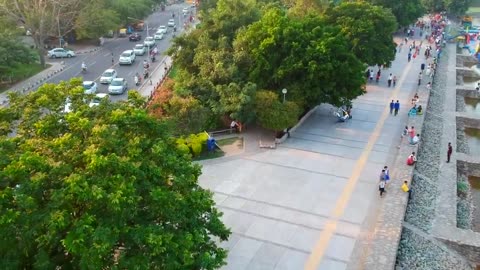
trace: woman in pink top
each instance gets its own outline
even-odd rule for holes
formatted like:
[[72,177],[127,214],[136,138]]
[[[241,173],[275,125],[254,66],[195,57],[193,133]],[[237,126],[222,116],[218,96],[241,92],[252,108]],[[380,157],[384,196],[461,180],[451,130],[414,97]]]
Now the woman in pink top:
[[412,143],[413,141],[414,136],[415,138],[415,130],[413,125],[409,131],[409,142]]

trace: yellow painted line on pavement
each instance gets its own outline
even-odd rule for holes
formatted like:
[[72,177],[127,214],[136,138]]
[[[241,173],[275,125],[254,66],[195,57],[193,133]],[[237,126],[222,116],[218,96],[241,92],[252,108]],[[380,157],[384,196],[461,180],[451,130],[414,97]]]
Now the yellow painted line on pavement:
[[[324,255],[331,239],[336,230],[339,219],[342,216],[351,197],[355,187],[360,177],[361,173],[367,162],[369,156],[380,134],[386,120],[389,115],[389,107],[386,106],[373,132],[369,138],[368,142],[356,164],[348,181],[339,198],[337,199],[335,207],[330,215],[331,217],[327,222],[318,239],[304,267],[305,270],[316,270]],[[393,91],[390,98],[391,99],[397,100],[397,95],[406,77],[412,66],[413,61],[411,61],[404,70],[398,82],[396,87]]]

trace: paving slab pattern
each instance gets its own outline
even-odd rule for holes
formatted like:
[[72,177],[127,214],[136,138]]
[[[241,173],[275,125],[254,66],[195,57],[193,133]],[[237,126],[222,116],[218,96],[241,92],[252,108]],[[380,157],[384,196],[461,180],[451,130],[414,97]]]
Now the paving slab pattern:
[[[223,220],[233,233],[229,241],[221,244],[229,250],[227,265],[223,269],[241,270],[246,269],[293,269],[306,269],[307,262],[314,261],[312,269],[356,269],[363,250],[369,243],[369,233],[374,226],[378,204],[383,200],[388,200],[388,191],[386,197],[379,198],[377,184],[381,169],[395,160],[402,130],[405,125],[410,101],[417,88],[416,81],[422,59],[417,59],[407,64],[407,51],[401,51],[390,70],[382,70],[382,79],[379,84],[369,83],[366,94],[353,101],[353,119],[345,123],[337,123],[330,105],[321,105],[286,141],[273,150],[246,151],[238,156],[204,162],[200,184],[214,192],[214,198],[220,210],[224,213]],[[398,116],[386,116],[388,104],[392,98],[399,99],[402,105]],[[368,156],[354,184],[349,183],[361,157]],[[386,80],[390,72],[399,78],[398,89],[388,88]],[[324,244],[318,239],[325,230],[333,232]],[[338,212],[338,203],[345,203],[344,211]],[[246,149],[252,144],[247,135],[245,139]],[[345,189],[353,189],[345,196]],[[366,146],[373,143],[371,149]],[[324,251],[317,255],[319,249]]]

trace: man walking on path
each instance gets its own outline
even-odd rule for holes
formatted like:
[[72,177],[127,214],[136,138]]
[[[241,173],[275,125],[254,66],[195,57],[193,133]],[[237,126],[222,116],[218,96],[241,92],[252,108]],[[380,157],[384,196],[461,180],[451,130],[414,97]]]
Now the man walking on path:
[[380,198],[381,197],[383,197],[383,193],[385,192],[385,188],[386,184],[384,180],[380,180],[379,185]]
[[411,60],[412,55],[410,51],[408,54],[408,62],[412,61]]
[[392,87],[391,86],[393,78],[392,74],[391,72],[388,78],[388,82],[387,80],[388,84],[388,87]]
[[396,85],[397,77],[395,76],[393,76],[393,87],[397,86]]
[[404,181],[404,182],[401,187],[402,191],[406,193],[408,193],[408,198],[410,201],[411,197],[411,190],[408,186],[408,181]]
[[396,116],[398,113],[400,106],[399,100],[398,99],[394,105],[394,115]]
[[392,114],[394,110],[395,104],[393,99],[390,104],[390,114]]
[[453,151],[453,149],[450,142],[448,143],[447,158],[447,163],[451,162],[450,161],[451,155]]

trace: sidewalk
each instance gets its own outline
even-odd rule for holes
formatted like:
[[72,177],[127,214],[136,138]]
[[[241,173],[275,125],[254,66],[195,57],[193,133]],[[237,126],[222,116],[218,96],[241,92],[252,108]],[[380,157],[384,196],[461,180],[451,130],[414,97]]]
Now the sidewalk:
[[[407,62],[407,49],[398,54],[390,69],[382,70],[383,75],[379,83],[368,82],[366,94],[357,98],[353,104],[353,120],[339,124],[327,104],[320,105],[289,138],[275,149],[262,149],[248,140],[257,140],[258,136],[246,129],[244,135],[247,139],[245,146],[251,148],[243,154],[202,162],[203,168],[199,181],[201,186],[212,191],[218,208],[224,213],[222,220],[233,231],[229,241],[221,244],[229,251],[225,270],[275,269],[355,269],[364,265],[364,251],[371,243],[368,238],[375,229],[376,214],[383,201],[392,198],[379,198],[377,182],[381,168],[386,165],[393,168],[397,155],[400,135],[408,119],[407,115],[413,94],[419,90],[417,80],[422,57]],[[399,100],[402,105],[398,116],[390,115],[388,106],[392,99]],[[387,79],[389,72],[398,77],[397,87],[387,87]]]
[[150,74],[149,78],[143,80],[141,85],[137,90],[143,97],[147,97],[149,99],[152,97],[155,90],[158,86],[162,84],[165,78],[168,74],[172,67],[173,61],[170,56],[165,56],[156,67]]
[[33,76],[14,85],[4,92],[0,93],[0,106],[6,106],[8,103],[8,93],[15,92],[26,93],[43,83],[48,79],[62,71],[66,67],[60,62],[54,62],[50,63],[46,63],[51,66],[50,67]]

